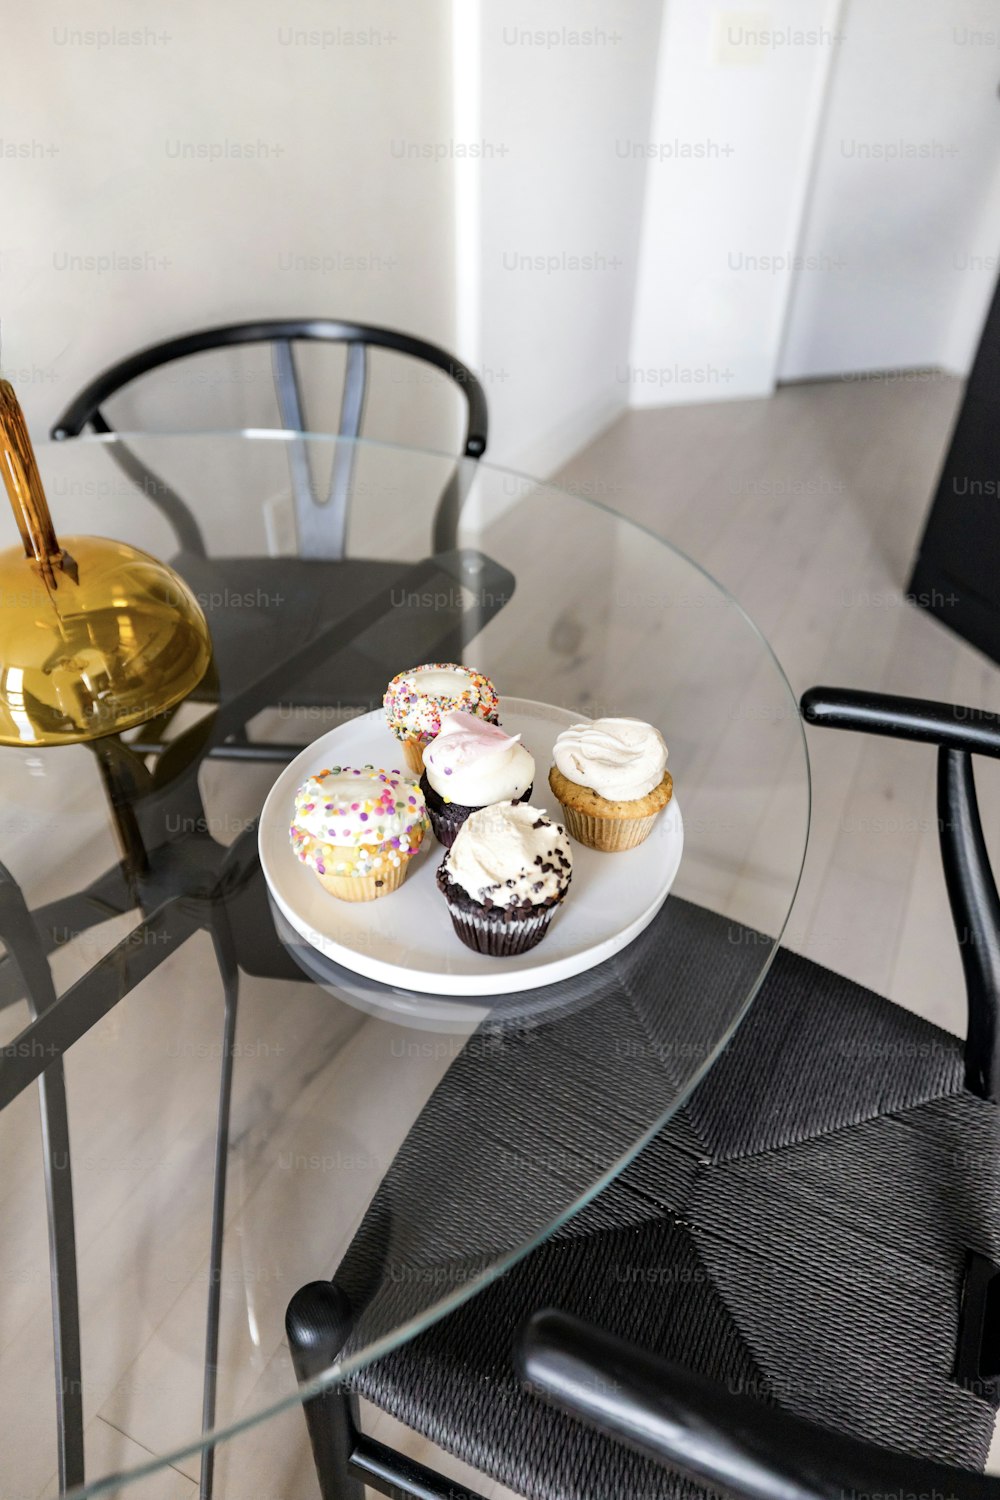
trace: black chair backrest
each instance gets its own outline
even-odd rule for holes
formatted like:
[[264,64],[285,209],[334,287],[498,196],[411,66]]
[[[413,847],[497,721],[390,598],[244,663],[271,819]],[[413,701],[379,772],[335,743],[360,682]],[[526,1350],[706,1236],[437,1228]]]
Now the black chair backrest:
[[[352,440],[360,436],[367,386],[369,348],[382,348],[438,368],[459,387],[466,401],[467,413],[462,456],[478,460],[486,450],[488,425],[487,401],[482,385],[470,369],[439,346],[390,328],[314,318],[268,320],[219,326],[187,334],[150,346],[109,367],[79,392],[52,427],[51,435],[56,441],[79,436],[86,426],[103,435],[114,432],[102,410],[102,404],[132,381],[168,363],[211,350],[263,343],[271,345],[275,389],[283,430],[306,433],[302,397],[293,348],[295,342],[327,342],[347,345],[347,361],[337,436]],[[289,463],[302,552],[306,555],[343,556],[355,450],[351,441],[335,448],[329,491],[321,509],[316,505],[306,444],[289,444]],[[114,457],[168,515],[184,548],[204,552],[199,528],[182,500],[130,453],[115,444]],[[457,510],[458,494],[445,492],[435,534],[447,532],[445,513]]]
[[921,1500],[1000,1500],[1000,1479],[888,1451],[830,1430],[734,1392],[567,1315],[547,1309],[536,1314],[521,1332],[516,1352],[520,1375],[534,1395],[709,1491],[749,1500]]
[[949,901],[962,959],[969,1008],[965,1058],[966,1087],[976,1095],[1000,1104],[1000,901],[983,832],[976,793],[972,757],[979,754],[1000,759],[1000,715],[988,710],[845,688],[815,687],[804,693],[800,704],[805,721],[816,726],[869,733],[935,745],[938,751],[937,804],[939,839]]

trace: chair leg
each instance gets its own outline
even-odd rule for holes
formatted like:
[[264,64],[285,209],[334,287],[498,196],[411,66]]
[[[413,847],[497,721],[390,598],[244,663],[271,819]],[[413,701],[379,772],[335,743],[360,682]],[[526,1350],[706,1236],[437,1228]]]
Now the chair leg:
[[[217,1388],[222,1269],[233,1066],[238,1006],[239,976],[232,939],[224,913],[219,913],[212,935],[224,989],[224,1023],[215,1148],[209,1277],[206,1317],[202,1422],[202,1433],[210,1431],[215,1424]],[[202,1451],[200,1471],[199,1500],[212,1500],[215,1448],[211,1445]]]
[[[304,1401],[303,1408],[323,1500],[364,1500],[364,1484],[350,1473],[349,1462],[357,1441],[360,1422],[357,1396],[340,1386]],[[333,1363],[346,1340],[350,1325],[350,1308],[344,1295],[332,1282],[313,1282],[300,1289],[291,1300],[286,1315],[286,1329],[297,1380],[305,1382],[317,1377]]]

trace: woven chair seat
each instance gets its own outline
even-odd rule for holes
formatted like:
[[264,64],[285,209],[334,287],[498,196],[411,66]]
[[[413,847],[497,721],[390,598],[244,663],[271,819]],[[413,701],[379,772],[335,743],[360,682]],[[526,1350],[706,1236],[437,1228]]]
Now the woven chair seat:
[[[970,1251],[1000,1259],[1000,1179],[997,1108],[965,1092],[959,1040],[832,972],[782,950],[744,1023],[690,1100],[612,1185],[531,1254],[428,1331],[354,1378],[356,1391],[453,1454],[533,1500],[650,1500],[698,1493],[692,1486],[544,1405],[515,1379],[511,1355],[520,1326],[533,1311],[554,1306],[747,1394],[886,1447],[971,1468],[983,1467],[993,1431],[994,1403],[953,1381],[964,1269]],[[386,1275],[386,1256],[458,1282],[506,1244],[497,1224],[449,1217],[448,1205],[469,1200],[463,1172],[476,1172],[476,1140],[497,1118],[510,1119],[511,1100],[472,1095],[483,1070],[464,1055],[453,1064],[390,1171],[335,1279],[356,1307],[381,1305],[386,1323],[406,1310],[408,1277]],[[650,1059],[670,1077],[670,1048],[657,1046],[657,1028],[705,999],[707,973],[723,986],[725,965],[739,962],[732,924],[685,902],[671,900],[667,959],[659,989],[648,972],[605,1010],[594,1006],[579,1023],[646,1038],[644,1053],[611,1043],[600,1099],[573,1100],[551,1086],[568,1069],[566,1023],[539,1030],[530,1053],[539,1078],[532,1092],[523,1055],[515,1073],[526,1102],[518,1150],[552,1158],[580,1149],[580,1131],[600,1132],[602,1110],[614,1099],[625,1112],[653,1088]],[[663,933],[649,938],[634,962],[664,964]],[[415,1193],[426,1198],[437,1182],[441,1209],[405,1212]],[[657,1007],[669,974],[671,1014]],[[424,1243],[400,1226],[427,1223]],[[454,1150],[460,1114],[464,1149]]]

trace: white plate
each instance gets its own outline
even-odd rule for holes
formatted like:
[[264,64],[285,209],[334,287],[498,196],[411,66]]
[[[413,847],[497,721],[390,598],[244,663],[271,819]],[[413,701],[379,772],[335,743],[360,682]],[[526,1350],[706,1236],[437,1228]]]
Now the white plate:
[[[269,793],[259,821],[258,842],[263,873],[273,899],[292,927],[306,942],[336,962],[367,977],[420,992],[464,996],[507,994],[555,983],[593,968],[627,946],[648,926],[666,898],[680,864],[684,828],[674,796],[642,846],[624,853],[601,854],[572,841],[573,875],[569,891],[540,945],[522,955],[499,959],[473,952],[455,934],[445,900],[436,886],[435,874],[445,851],[430,831],[411,862],[404,884],[389,896],[365,903],[343,903],[325,891],[313,873],[296,858],[289,843],[289,827],[296,789],[314,772],[334,764],[394,768],[402,758],[380,710],[340,725],[303,750],[284,770]],[[547,783],[552,747],[561,730],[582,718],[562,708],[506,697],[500,705],[504,730],[521,736],[537,762],[532,802],[560,821],[561,810]]]

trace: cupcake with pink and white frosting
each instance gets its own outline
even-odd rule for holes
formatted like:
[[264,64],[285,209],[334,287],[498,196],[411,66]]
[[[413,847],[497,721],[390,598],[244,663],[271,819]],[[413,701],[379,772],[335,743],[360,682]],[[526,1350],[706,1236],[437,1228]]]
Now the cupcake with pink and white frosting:
[[520,735],[511,736],[495,725],[467,712],[449,712],[442,716],[439,734],[424,749],[424,770],[419,783],[435,836],[444,847],[451,848],[459,831],[472,812],[499,802],[526,802],[532,793],[535,770],[534,758],[522,744]]

